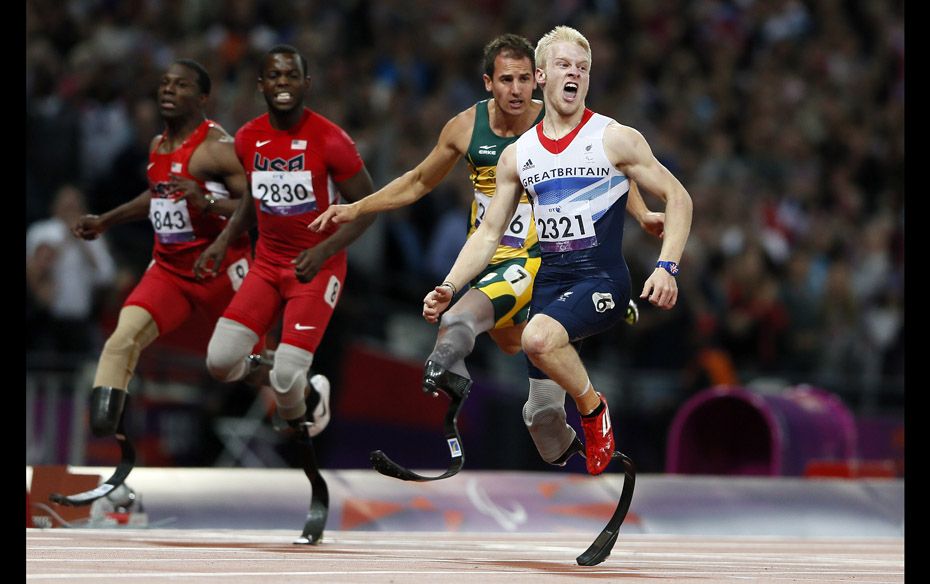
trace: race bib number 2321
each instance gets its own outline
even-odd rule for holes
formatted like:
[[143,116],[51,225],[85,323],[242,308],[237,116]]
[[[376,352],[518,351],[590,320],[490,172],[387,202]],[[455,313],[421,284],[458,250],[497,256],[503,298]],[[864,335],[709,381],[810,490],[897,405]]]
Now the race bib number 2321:
[[574,203],[550,205],[537,205],[534,210],[536,218],[537,234],[542,251],[557,252],[573,251],[593,247],[598,244],[589,202],[584,201]]

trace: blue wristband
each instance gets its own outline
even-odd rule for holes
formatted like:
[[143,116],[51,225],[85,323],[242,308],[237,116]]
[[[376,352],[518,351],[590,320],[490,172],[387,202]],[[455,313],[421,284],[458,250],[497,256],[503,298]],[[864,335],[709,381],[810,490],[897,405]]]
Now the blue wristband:
[[665,269],[671,276],[676,277],[679,272],[679,268],[677,263],[673,261],[658,261],[655,267]]

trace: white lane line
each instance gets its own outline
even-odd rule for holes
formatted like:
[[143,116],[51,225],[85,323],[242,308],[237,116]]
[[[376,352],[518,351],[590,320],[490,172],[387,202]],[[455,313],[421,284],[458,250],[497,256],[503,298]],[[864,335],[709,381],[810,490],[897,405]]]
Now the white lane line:
[[27,580],[60,580],[117,578],[129,580],[137,578],[221,578],[262,576],[266,577],[289,576],[340,576],[379,575],[408,576],[433,575],[446,577],[452,575],[509,575],[513,576],[537,573],[541,575],[563,574],[570,575],[588,574],[636,575],[633,571],[574,569],[575,570],[549,571],[479,570],[452,571],[448,570],[418,571],[414,570],[354,570],[350,572],[344,571],[300,571],[236,572],[210,573],[186,572],[122,573],[49,574],[27,574]]
[[[587,545],[587,537],[576,532],[561,534],[535,534],[531,535],[498,533],[396,532],[397,537],[384,539],[389,532],[379,532],[377,536],[367,538],[356,533],[334,531],[327,532],[324,543],[351,545],[406,547],[418,546],[425,542],[433,545],[439,540],[450,546],[474,546],[497,545],[503,547],[525,545],[528,539],[545,546]],[[752,549],[762,546],[773,552],[783,546],[793,553],[798,543],[797,539],[763,538],[748,536],[744,538],[682,539],[659,535],[641,536],[621,534],[620,544],[627,548],[674,546],[675,551],[694,549],[707,552],[721,548],[732,550],[735,546]],[[128,530],[119,532],[118,537],[124,541],[143,541],[162,540],[174,542],[184,539],[242,541],[253,543],[292,543],[292,534],[279,535],[268,532],[251,533],[189,530],[165,531]],[[821,540],[812,538],[804,540],[805,547],[825,554],[835,550],[839,553],[850,554],[879,549],[903,549],[903,538],[896,538]],[[115,535],[112,530],[74,529],[67,535],[40,535],[27,532],[27,543],[42,541],[78,541],[89,535],[99,539]],[[495,543],[482,541],[494,538]]]
[[[683,566],[692,570],[737,569],[747,569],[747,563],[766,566],[765,570],[777,573],[802,573],[818,567],[818,565],[804,562],[784,563],[770,563],[751,561],[692,562],[684,560],[659,560],[636,557],[624,558],[610,558],[611,563],[632,564],[639,566],[671,566],[674,570]],[[218,558],[214,556],[175,558],[134,558],[132,563],[164,563],[186,561],[218,561],[279,562],[283,559],[296,562],[317,562],[322,561],[355,563],[358,558],[347,558],[341,554],[316,554],[304,556],[295,556],[291,554],[277,554],[266,558],[240,557]],[[530,557],[512,558],[489,558],[485,556],[478,557],[440,558],[405,557],[379,558],[375,560],[380,563],[408,563],[412,558],[424,563],[443,563],[456,564],[469,563],[478,564],[490,561],[497,563],[519,563],[532,562],[544,564],[559,565],[570,563],[568,559],[534,558]],[[91,563],[126,562],[125,558],[26,558],[27,563]],[[856,570],[864,573],[878,570],[882,572],[901,567],[903,562],[890,561],[886,562],[873,562],[869,565],[862,565],[858,562],[854,562]],[[844,567],[842,561],[819,564],[819,569],[839,570]]]
[[[203,573],[199,572],[158,572],[57,574],[27,574],[27,580],[56,580],[117,578],[130,580],[136,578],[221,578],[265,576],[269,577],[286,576],[348,576],[371,575],[411,576],[432,575],[448,576],[453,575],[500,575],[523,576],[536,574],[541,575],[568,575],[585,576],[599,574],[638,576],[645,575],[641,570],[595,570],[574,568],[562,570],[465,570],[459,571],[445,570],[386,570],[320,571],[264,571]],[[847,571],[807,571],[781,574],[764,574],[764,578],[794,578],[809,576],[814,579],[831,576],[842,577],[856,577],[860,574],[852,574]],[[761,576],[758,570],[747,570],[740,572],[717,575],[728,578],[757,578]],[[691,574],[695,575],[693,571],[660,570],[663,575],[672,576]],[[881,576],[904,576],[902,572],[881,573]]]
[[[459,542],[444,540],[426,540],[422,541],[346,539],[326,538],[316,550],[360,547],[373,553],[383,551],[394,553],[402,553],[406,551],[431,551],[442,552],[453,548],[457,553],[468,549],[489,552],[500,552],[517,551],[522,554],[528,551],[540,553],[554,552],[559,553],[571,552],[579,546],[585,546],[584,542],[542,545],[533,540],[526,540],[510,543],[482,542]],[[50,538],[44,541],[54,541],[60,545],[43,545],[27,546],[27,550],[67,549],[84,550],[142,550],[176,546],[182,544],[201,550],[212,550],[232,549],[214,539],[208,547],[184,538],[170,539],[158,538],[122,539],[126,543],[135,542],[136,546],[82,545],[64,545],[68,541],[77,541],[63,538]],[[615,549],[615,553],[619,552],[674,557],[719,557],[719,553],[706,549],[691,551],[679,548],[669,551],[649,551],[621,540]],[[745,556],[777,558],[797,555],[796,547],[785,551],[756,549],[741,551],[730,546],[726,555],[737,553]],[[815,558],[861,558],[861,554],[848,548],[840,548],[835,551],[814,548]],[[257,546],[276,546],[293,547],[293,537],[280,540],[236,538],[239,544]],[[903,553],[903,545],[882,549],[870,547],[865,550],[870,556]],[[197,542],[211,538],[197,537]]]
[[[212,557],[190,558],[133,558],[131,563],[159,563],[205,561],[221,561],[225,562],[242,561],[254,563],[265,562],[279,562],[286,559],[295,563],[325,561],[331,564],[339,562],[348,563],[353,565],[358,562],[358,558],[346,558],[343,554],[338,555],[293,557],[293,555],[282,555],[265,558],[248,558],[238,557],[222,558]],[[522,558],[518,559],[490,559],[485,557],[473,558],[446,559],[438,558],[432,559],[416,558],[379,558],[371,558],[371,562],[382,563],[410,563],[410,559],[416,559],[423,563],[448,563],[452,564],[477,563],[492,561],[496,563],[522,563],[529,562],[557,565],[566,565],[570,563],[571,559],[562,560]],[[77,559],[73,558],[39,558],[35,559],[26,559],[27,563],[59,563],[63,564],[78,563],[126,563],[126,558]]]
[[[319,555],[330,553],[337,553],[342,550],[354,550],[360,548],[367,554],[372,555],[385,554],[389,555],[410,554],[410,557],[418,557],[424,553],[447,554],[451,552],[458,554],[462,551],[479,551],[491,554],[518,552],[523,560],[545,552],[545,558],[552,552],[563,553],[581,553],[579,547],[534,547],[530,549],[525,546],[515,546],[504,549],[490,549],[480,547],[468,550],[460,550],[454,546],[438,546],[399,550],[391,547],[382,548],[370,546],[345,546],[331,545],[327,548],[310,546],[298,546],[289,542],[280,544],[256,544],[254,545],[273,546],[266,549],[248,549],[225,546],[203,546],[195,544],[185,544],[191,547],[178,547],[174,544],[167,544],[148,546],[79,546],[53,545],[29,548],[27,553],[40,553],[45,550],[56,551],[68,551],[72,550],[105,552],[110,551],[126,551],[160,553],[168,551],[183,553],[212,552],[223,552],[256,554],[283,553],[291,554],[304,549],[308,554]],[[283,548],[294,551],[283,552],[277,548]]]
[[[724,557],[720,555],[688,552],[648,552],[615,548],[613,555],[634,558],[640,561],[657,561],[693,564],[724,565],[735,562],[776,562],[781,565],[796,565],[805,566],[814,563],[850,563],[883,564],[903,559],[903,554],[895,554],[889,557],[854,557],[846,554],[805,556],[799,559],[797,551],[791,554],[764,554],[733,551]],[[193,544],[188,547],[179,547],[174,544],[135,546],[83,546],[51,545],[31,548],[26,552],[35,554],[47,551],[130,551],[160,553],[167,551],[183,553],[229,552],[235,554],[285,554],[292,556],[296,551],[303,550],[315,557],[338,555],[354,546],[323,545],[318,547],[298,546],[288,544],[255,544],[274,547],[255,549],[221,546],[204,546]],[[534,546],[531,550],[519,545],[503,550],[479,547],[476,551],[502,553],[519,551],[521,561],[539,556],[541,560],[551,559],[549,552],[568,553],[575,551],[575,547]],[[436,545],[412,550],[401,550],[360,545],[366,553],[373,555],[384,554],[393,556],[418,557],[425,553],[449,553],[450,547]],[[455,559],[462,559],[461,554]]]

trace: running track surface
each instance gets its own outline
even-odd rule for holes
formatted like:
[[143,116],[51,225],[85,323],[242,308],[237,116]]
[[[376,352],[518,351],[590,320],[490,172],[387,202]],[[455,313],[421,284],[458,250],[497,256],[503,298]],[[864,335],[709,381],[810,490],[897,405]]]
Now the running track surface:
[[579,567],[574,559],[590,545],[592,536],[575,533],[512,534],[369,531],[327,531],[320,546],[294,545],[294,530],[127,529],[26,529],[26,582],[114,582],[132,584],[175,582],[236,584],[276,582],[351,583],[531,583],[590,582],[787,583],[904,583],[904,537],[868,538],[714,537],[621,534],[610,558],[595,567]]

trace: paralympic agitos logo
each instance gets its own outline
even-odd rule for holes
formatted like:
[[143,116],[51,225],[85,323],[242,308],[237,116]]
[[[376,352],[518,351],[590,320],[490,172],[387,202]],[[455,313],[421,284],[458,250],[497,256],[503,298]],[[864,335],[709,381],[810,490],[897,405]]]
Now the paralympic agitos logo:
[[304,169],[304,154],[302,153],[290,159],[278,158],[268,159],[256,151],[253,162],[254,170],[259,171],[299,171]]

